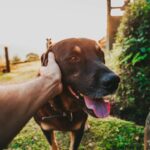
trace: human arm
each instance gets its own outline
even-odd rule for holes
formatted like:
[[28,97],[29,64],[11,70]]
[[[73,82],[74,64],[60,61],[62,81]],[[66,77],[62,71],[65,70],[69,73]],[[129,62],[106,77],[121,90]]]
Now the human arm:
[[55,63],[53,54],[49,54],[49,59],[48,66],[41,69],[40,74],[42,75],[33,80],[25,83],[12,85],[0,86],[0,148],[2,148],[8,144],[13,138],[22,128],[38,109],[51,98],[60,93],[62,89],[61,80],[61,76],[59,68],[57,64]]

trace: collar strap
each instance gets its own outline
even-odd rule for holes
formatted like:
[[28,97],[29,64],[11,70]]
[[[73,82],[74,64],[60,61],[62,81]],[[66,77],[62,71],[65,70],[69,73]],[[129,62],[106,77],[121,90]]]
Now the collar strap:
[[54,115],[46,116],[42,117],[42,121],[48,121],[54,118],[63,117],[68,117],[70,119],[68,120],[72,122],[73,120],[73,113],[71,113],[73,112],[69,113],[69,115],[65,112],[61,113],[63,114]]

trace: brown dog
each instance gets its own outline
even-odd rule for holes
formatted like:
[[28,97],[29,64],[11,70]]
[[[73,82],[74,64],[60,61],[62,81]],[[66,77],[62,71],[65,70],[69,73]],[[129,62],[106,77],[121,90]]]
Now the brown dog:
[[100,48],[98,44],[93,40],[82,38],[71,38],[59,42],[52,46],[46,53],[42,55],[41,61],[43,66],[47,65],[48,54],[51,50],[54,54],[57,62],[62,72],[63,92],[62,94],[49,101],[45,106],[39,110],[35,116],[35,120],[40,126],[48,141],[52,146],[52,150],[58,150],[57,145],[54,134],[54,130],[65,131],[71,131],[71,139],[70,150],[77,150],[83,136],[85,123],[89,114],[95,117],[100,117],[102,118],[108,116],[109,112],[109,104],[104,101],[102,97],[109,94],[113,93],[117,89],[119,81],[119,77],[116,75],[104,65],[104,55]]

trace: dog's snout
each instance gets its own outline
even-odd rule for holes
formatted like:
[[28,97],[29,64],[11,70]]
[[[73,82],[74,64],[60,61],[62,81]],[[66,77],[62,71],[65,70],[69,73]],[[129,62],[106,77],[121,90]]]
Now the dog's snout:
[[120,78],[116,75],[114,73],[110,73],[106,75],[102,78],[102,83],[103,87],[113,91],[114,90],[116,90],[120,81]]

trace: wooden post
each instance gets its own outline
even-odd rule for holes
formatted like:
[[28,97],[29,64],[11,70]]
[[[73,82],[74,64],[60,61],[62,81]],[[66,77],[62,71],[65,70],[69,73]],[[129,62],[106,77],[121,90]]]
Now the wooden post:
[[145,124],[144,137],[144,150],[150,150],[150,111],[148,115],[149,116],[147,116]]
[[6,72],[10,72],[10,64],[8,51],[8,47],[4,47],[5,54],[6,66]]
[[116,9],[121,10],[125,10],[125,8],[130,1],[131,0],[124,0],[124,5],[122,6],[112,7],[112,0],[107,0],[107,38],[106,43],[107,43],[106,45],[108,46],[106,46],[108,50],[111,50],[114,42],[115,42],[115,38],[117,31],[118,25],[119,27],[120,21],[122,16],[112,16],[111,14],[111,10]]
[[111,46],[110,43],[110,25],[111,11],[111,0],[107,0],[107,34],[106,43],[106,47],[109,51]]

